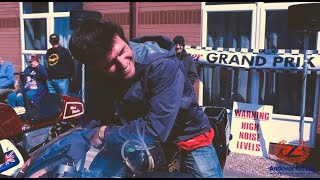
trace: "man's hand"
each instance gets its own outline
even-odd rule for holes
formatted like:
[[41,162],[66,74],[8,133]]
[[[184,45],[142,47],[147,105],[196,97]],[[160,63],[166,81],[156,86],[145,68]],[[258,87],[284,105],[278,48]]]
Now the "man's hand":
[[92,146],[98,149],[101,149],[103,146],[105,142],[104,136],[105,132],[105,130],[107,126],[102,126],[98,129],[99,130],[95,132],[95,134],[91,137],[90,142]]
[[22,93],[17,93],[17,97],[22,96]]
[[31,77],[29,76],[27,76],[27,78],[26,82],[30,82],[31,81]]

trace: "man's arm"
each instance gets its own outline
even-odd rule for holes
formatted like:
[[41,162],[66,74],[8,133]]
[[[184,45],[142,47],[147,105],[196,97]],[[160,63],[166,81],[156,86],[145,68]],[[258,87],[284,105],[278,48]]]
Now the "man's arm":
[[[106,143],[122,143],[129,139],[127,138],[136,139],[143,134],[146,136],[155,138],[158,141],[165,142],[171,131],[179,110],[184,86],[184,76],[182,72],[179,68],[176,61],[165,59],[163,60],[159,60],[146,70],[145,76],[146,80],[145,84],[147,87],[149,92],[144,95],[148,98],[149,110],[146,115],[135,120],[124,126],[112,126],[102,127],[103,135]],[[97,141],[98,131],[91,141],[94,146],[98,147]]]
[[6,76],[6,80],[1,84],[0,83],[0,88],[5,88],[9,87],[9,86],[14,84],[14,68],[13,64],[9,64],[6,69],[5,72]]
[[46,68],[42,66],[39,65],[38,69],[37,67],[37,71],[38,71],[36,76],[38,77],[36,77],[37,81],[41,81],[45,82],[48,78],[48,73]]
[[190,81],[193,86],[196,80],[197,78],[198,80],[198,76],[195,62],[191,56],[189,54],[186,58],[186,61],[187,59],[190,63],[190,68],[188,70],[188,78]]

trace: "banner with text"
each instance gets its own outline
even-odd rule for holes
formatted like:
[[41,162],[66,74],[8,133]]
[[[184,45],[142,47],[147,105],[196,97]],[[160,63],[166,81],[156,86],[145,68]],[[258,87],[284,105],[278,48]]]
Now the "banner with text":
[[267,132],[269,128],[268,127],[272,120],[273,110],[273,106],[265,105],[250,104],[246,103],[234,102],[233,107],[231,127],[231,134],[233,135],[233,139],[230,142],[230,148],[231,152],[234,152],[246,154],[259,156],[268,157],[269,152],[269,138],[270,132]]
[[[205,48],[193,48],[190,46],[186,46],[185,50],[190,54],[197,63],[204,64],[234,67],[250,69],[250,68],[259,69],[270,69],[293,70],[303,70],[304,55],[298,52],[286,53],[268,53],[257,51],[259,52],[247,52],[227,51],[213,50],[209,50]],[[320,70],[320,54],[308,54],[308,70]]]

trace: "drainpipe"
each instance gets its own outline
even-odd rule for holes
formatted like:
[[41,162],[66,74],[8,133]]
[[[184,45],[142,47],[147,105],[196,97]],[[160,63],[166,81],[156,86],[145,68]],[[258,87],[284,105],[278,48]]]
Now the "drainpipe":
[[130,2],[130,7],[129,18],[130,28],[129,39],[135,38],[137,36],[138,24],[138,17],[139,19],[138,12],[139,14],[138,9],[138,2]]

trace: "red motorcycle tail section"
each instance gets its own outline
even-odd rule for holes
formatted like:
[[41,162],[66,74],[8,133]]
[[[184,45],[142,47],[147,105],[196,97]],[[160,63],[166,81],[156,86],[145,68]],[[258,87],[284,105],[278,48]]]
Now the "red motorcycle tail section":
[[58,116],[54,119],[43,120],[36,123],[32,123],[32,125],[31,129],[37,129],[42,127],[55,125],[57,123],[64,121],[71,121],[81,117],[82,114],[84,114],[84,110],[83,103],[78,99],[74,97],[61,95],[62,104],[61,111]]
[[16,135],[22,133],[22,124],[19,118],[13,108],[4,103],[0,103],[0,139],[3,139],[11,137]]

